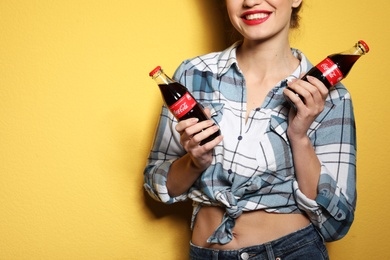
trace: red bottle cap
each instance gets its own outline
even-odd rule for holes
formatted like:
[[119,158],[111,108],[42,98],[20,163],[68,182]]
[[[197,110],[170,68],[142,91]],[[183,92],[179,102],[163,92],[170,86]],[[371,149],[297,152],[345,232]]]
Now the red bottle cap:
[[157,72],[160,70],[161,70],[161,66],[158,66],[150,72],[149,75],[151,77]]
[[361,40],[358,42],[361,43],[364,47],[366,51],[367,54],[369,51],[369,47],[366,43],[365,41]]

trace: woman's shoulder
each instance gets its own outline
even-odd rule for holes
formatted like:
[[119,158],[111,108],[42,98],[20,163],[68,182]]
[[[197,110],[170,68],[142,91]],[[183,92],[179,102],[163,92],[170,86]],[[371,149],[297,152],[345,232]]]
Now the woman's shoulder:
[[327,100],[327,101],[331,103],[335,106],[342,106],[342,107],[346,106],[346,102],[348,104],[352,104],[352,99],[351,94],[347,88],[343,83],[339,82],[329,90],[329,94]]
[[194,69],[203,71],[208,70],[213,71],[217,69],[218,62],[220,57],[223,52],[224,51],[221,51],[217,52],[213,52],[193,57],[185,60],[181,63],[179,67],[183,67],[186,70],[194,70]]
[[205,72],[205,71],[214,73],[215,74],[220,73],[222,69],[231,64],[231,63],[236,61],[236,49],[239,43],[238,42],[221,51],[212,52],[193,57],[185,60],[180,64],[177,70],[179,72],[196,70]]

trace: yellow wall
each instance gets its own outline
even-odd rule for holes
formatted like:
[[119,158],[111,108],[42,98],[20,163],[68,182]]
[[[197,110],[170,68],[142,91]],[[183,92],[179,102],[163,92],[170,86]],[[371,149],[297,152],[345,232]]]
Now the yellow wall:
[[[205,0],[167,1],[83,0],[54,1],[44,0],[0,0],[0,259],[185,259],[188,250],[190,205],[186,203],[169,206],[155,202],[145,195],[142,186],[143,179],[142,172],[152,138],[161,100],[157,87],[148,77],[148,71],[161,64],[170,75],[183,59],[208,52],[222,49],[227,44],[221,40],[223,26],[215,1]],[[345,81],[354,98],[358,132],[358,185],[359,197],[355,223],[346,238],[328,246],[333,259],[365,259],[390,256],[388,241],[390,210],[387,187],[390,183],[389,165],[390,143],[387,134],[389,127],[388,103],[390,92],[387,82],[390,65],[389,43],[390,1],[382,0],[363,4],[355,1],[323,0],[306,0],[302,29],[294,37],[294,46],[299,47],[315,62],[330,53],[344,50],[361,38],[366,40],[372,49],[370,54],[362,58]]]

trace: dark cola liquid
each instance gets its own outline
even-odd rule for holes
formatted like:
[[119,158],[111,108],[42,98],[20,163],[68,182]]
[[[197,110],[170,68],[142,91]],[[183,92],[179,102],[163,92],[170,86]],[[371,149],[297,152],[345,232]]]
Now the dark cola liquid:
[[[357,60],[361,57],[360,55],[342,54],[334,54],[327,57],[334,63],[335,64],[336,64],[343,76],[339,81],[347,76],[353,66]],[[308,81],[306,76],[312,76],[318,79],[329,89],[333,86],[335,86],[328,79],[324,74],[318,67],[318,65],[310,69],[302,78],[302,80]],[[290,104],[291,105],[296,109],[295,105],[286,97]],[[301,96],[297,94],[303,101],[305,99]],[[294,92],[295,93],[291,88],[287,88],[290,90]]]
[[[329,57],[338,68],[341,72],[343,76],[344,79],[350,71],[355,62],[362,56],[358,55],[357,55],[335,54],[334,55],[330,55]],[[307,81],[307,75],[315,77],[321,81],[328,89],[332,87],[334,85],[330,82],[329,82],[325,75],[315,66],[302,78],[303,80]]]
[[[176,82],[168,84],[159,84],[159,87],[162,94],[165,102],[168,107],[169,108],[181,99],[184,95],[188,93],[188,90],[184,86]],[[191,118],[198,118],[199,122],[209,120],[200,104],[196,102],[195,106],[185,114],[179,118],[175,116],[178,121],[179,121]],[[219,130],[207,138],[201,141],[200,146],[214,139],[221,134],[220,130]],[[169,110],[175,115],[171,109]]]

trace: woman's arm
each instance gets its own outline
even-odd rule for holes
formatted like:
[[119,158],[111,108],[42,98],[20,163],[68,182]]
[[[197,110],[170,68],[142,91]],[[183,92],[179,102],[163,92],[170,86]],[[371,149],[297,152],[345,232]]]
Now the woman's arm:
[[[144,171],[144,185],[149,194],[154,198],[165,203],[172,203],[186,199],[186,193],[207,167],[211,164],[212,158],[212,151],[217,144],[224,138],[220,136],[202,146],[199,145],[200,141],[206,138],[218,130],[218,126],[210,126],[215,123],[211,120],[200,122],[194,118],[177,122],[167,108],[163,107],[152,148],[150,152],[147,164]],[[204,109],[207,115],[209,113],[208,109]]]
[[317,188],[321,170],[321,164],[310,140],[307,134],[309,128],[319,114],[323,111],[326,98],[328,94],[327,88],[316,78],[308,76],[308,82],[300,80],[289,82],[289,86],[304,98],[304,102],[289,90],[284,90],[297,107],[297,112],[290,108],[289,119],[289,126],[287,132],[292,151],[295,171],[300,190],[309,198],[314,200],[319,192]]
[[[320,166],[319,177],[316,171],[311,172],[318,178],[316,187],[314,187],[314,183],[307,186],[307,182],[313,179],[307,178],[305,182],[302,182],[302,176],[314,176],[312,175],[303,175],[305,169],[302,170],[299,165],[309,169],[312,164],[304,160],[300,161],[297,154],[302,154],[300,150],[305,150],[304,140],[301,144],[292,131],[288,133],[294,155],[294,161],[296,169],[297,180],[294,184],[295,195],[299,208],[306,212],[312,222],[318,229],[326,241],[334,241],[340,239],[345,236],[353,223],[356,204],[356,130],[352,103],[350,95],[343,85],[340,84],[333,89],[328,97],[324,111],[319,115],[314,123],[308,131],[308,135]],[[313,201],[311,194],[314,188],[317,190],[317,195]],[[307,156],[310,153],[302,153]],[[305,190],[308,186],[310,191]],[[296,149],[297,144],[300,148]]]
[[[205,169],[209,167],[212,161],[212,152],[215,146],[222,141],[223,136],[219,136],[213,140],[201,146],[198,144],[202,141],[214,133],[220,128],[211,120],[200,122],[195,118],[189,118],[191,119],[184,120],[178,123],[175,130],[180,134],[180,143],[187,152],[185,155],[173,163],[168,173],[167,186],[170,196],[177,196],[187,191],[199,177]],[[205,109],[206,114],[209,116],[209,110]]]
[[302,138],[289,138],[293,153],[293,158],[296,177],[299,185],[300,190],[310,199],[314,200],[317,196],[318,192],[318,184],[320,176],[321,168],[321,164],[315,152],[310,140],[307,136]]

